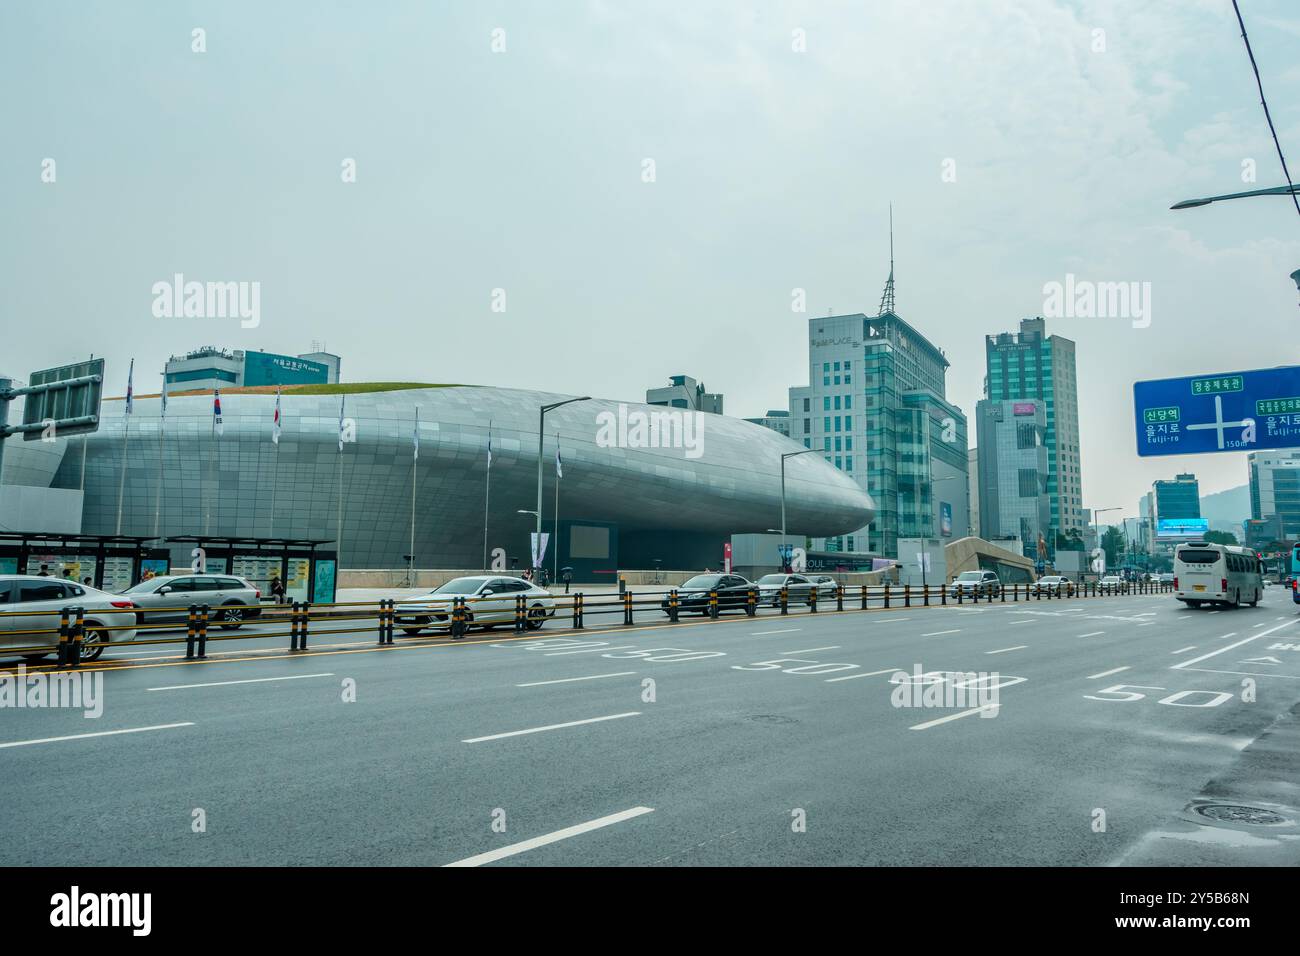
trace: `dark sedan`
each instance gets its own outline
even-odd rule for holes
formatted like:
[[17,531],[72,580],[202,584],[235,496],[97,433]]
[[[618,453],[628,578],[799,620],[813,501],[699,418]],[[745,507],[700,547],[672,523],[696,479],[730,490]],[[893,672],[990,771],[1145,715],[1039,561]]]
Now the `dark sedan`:
[[[701,574],[691,578],[677,588],[679,612],[693,612],[708,615],[710,606],[710,592],[717,591],[719,612],[730,610],[745,610],[750,590],[756,590],[756,586],[742,576],[725,574]],[[666,596],[661,603],[662,609],[668,614],[670,605],[670,596]]]

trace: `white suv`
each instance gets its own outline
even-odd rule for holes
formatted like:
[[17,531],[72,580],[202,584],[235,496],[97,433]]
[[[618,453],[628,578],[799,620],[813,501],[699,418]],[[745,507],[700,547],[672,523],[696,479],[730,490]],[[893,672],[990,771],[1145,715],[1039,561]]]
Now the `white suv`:
[[[0,575],[0,612],[20,612],[0,617],[0,650],[57,644],[61,609],[69,607],[84,608],[84,631],[81,647],[81,662],[98,660],[108,642],[125,641],[135,638],[135,615],[132,602],[124,597],[49,576],[15,575]],[[34,661],[45,658],[50,652],[16,652],[15,656],[19,655]],[[44,630],[49,633],[15,633]]]

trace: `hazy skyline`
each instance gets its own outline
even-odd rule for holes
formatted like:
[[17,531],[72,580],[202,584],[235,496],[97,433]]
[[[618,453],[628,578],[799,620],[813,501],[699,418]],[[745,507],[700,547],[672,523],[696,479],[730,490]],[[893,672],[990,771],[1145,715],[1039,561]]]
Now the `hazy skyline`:
[[[1268,197],[1173,213],[1173,201],[1283,183],[1229,1],[1129,3],[1026,0],[1012,3],[774,3],[757,13],[729,3],[654,10],[628,3],[174,4],[9,3],[0,13],[0,76],[12,92],[0,165],[5,335],[0,371],[17,377],[93,353],[108,358],[108,394],[122,394],[133,357],[137,392],[157,391],[165,358],[205,344],[298,354],[320,342],[342,356],[345,381],[405,380],[500,385],[636,400],[674,374],[689,374],[725,395],[727,414],[749,418],[786,405],[788,387],[807,385],[807,319],[830,312],[875,314],[889,266],[888,205],[894,203],[897,312],[949,355],[948,397],[972,420],[985,373],[983,339],[1044,311],[1044,284],[1067,280],[1151,283],[1150,327],[1122,319],[1048,319],[1048,330],[1077,342],[1084,505],[1133,512],[1153,480],[1192,470],[1206,495],[1247,481],[1245,454],[1136,458],[1131,387],[1134,380],[1294,364],[1300,220],[1289,201]],[[1284,150],[1300,164],[1300,13],[1291,4],[1246,1],[1242,7]],[[154,318],[152,285],[177,273],[199,280],[260,282],[261,322]],[[807,313],[790,310],[794,289],[806,290]],[[191,52],[193,29],[205,30],[206,53]],[[493,290],[505,289],[506,312],[492,312]],[[1242,183],[1244,161],[1256,163],[1257,183]],[[42,182],[44,160],[56,161],[56,182]],[[346,160],[356,160],[356,182],[341,180]]]

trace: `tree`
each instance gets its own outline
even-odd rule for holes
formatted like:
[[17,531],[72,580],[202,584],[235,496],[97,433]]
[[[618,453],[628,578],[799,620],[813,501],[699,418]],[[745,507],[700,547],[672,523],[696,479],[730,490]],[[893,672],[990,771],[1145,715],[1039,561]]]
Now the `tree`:
[[1101,546],[1105,553],[1108,568],[1117,567],[1120,563],[1120,557],[1124,551],[1126,540],[1121,530],[1114,526],[1108,526],[1102,537]]
[[1208,543],[1236,546],[1239,543],[1234,533],[1218,531],[1208,531],[1204,536],[1204,540]]
[[1084,545],[1078,529],[1071,528],[1066,534],[1062,534],[1059,530],[1056,533],[1056,550],[1067,550],[1084,551]]

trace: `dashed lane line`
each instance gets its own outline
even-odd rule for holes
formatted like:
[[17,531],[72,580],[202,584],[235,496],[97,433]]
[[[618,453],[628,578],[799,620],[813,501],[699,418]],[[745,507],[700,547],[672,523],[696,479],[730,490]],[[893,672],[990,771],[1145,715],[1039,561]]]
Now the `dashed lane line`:
[[645,807],[634,807],[624,811],[579,824],[450,863],[443,865],[447,867],[477,867],[602,828],[653,812],[653,808]]
[[519,688],[533,687],[609,678],[635,675],[636,672],[619,672],[543,681],[521,683],[514,685]]
[[560,723],[489,735],[474,738],[462,739],[463,743],[472,744],[519,736],[528,735],[554,730],[602,722],[640,715],[640,712],[625,712],[617,714]]
[[1126,665],[1092,675],[1090,675],[1085,679],[1093,680],[1111,676],[1129,669],[1131,668]]

